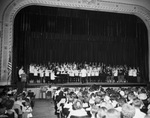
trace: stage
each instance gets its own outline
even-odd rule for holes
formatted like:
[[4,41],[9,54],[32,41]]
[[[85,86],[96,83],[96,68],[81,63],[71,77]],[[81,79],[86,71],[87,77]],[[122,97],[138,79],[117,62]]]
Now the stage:
[[144,87],[148,86],[148,83],[94,83],[90,82],[92,83],[61,83],[63,84],[59,83],[55,84],[47,83],[31,83],[33,84],[29,83],[25,86],[28,88],[32,88],[44,86],[50,86],[48,85],[54,86],[69,87],[89,87],[93,85],[98,85],[104,87],[127,87],[140,86],[144,86]]
[[[145,87],[149,87],[150,85],[150,83],[105,83],[107,82],[103,83],[105,82],[101,83],[92,83],[94,82],[88,83],[77,83],[73,82],[75,83],[71,82],[73,83],[69,82],[71,83],[58,83],[54,84],[48,83],[27,83],[25,84],[25,88],[39,88],[43,86],[49,86],[60,87],[58,86],[63,87],[89,87],[93,85],[98,85],[104,87],[131,87],[135,86],[133,87],[138,87],[142,86]],[[1,86],[0,87],[2,89],[5,87],[17,87],[17,85],[6,85],[4,86],[5,85]]]

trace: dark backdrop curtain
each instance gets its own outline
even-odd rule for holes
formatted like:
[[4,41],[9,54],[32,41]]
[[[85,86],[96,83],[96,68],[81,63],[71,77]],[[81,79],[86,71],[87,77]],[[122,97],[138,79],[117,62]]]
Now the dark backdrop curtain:
[[[120,14],[116,13],[111,13],[96,11],[92,11],[52,7],[33,6],[29,6],[22,9],[16,16],[14,23],[14,28],[13,59],[13,65],[14,71],[22,65],[27,69],[29,64],[33,63],[42,64],[47,64],[49,61],[52,62],[99,62],[107,64],[116,65],[123,65],[139,67],[140,68],[143,79],[148,80],[148,36],[146,27],[142,20],[137,17],[133,15]],[[14,72],[14,77],[15,77],[17,72]]]

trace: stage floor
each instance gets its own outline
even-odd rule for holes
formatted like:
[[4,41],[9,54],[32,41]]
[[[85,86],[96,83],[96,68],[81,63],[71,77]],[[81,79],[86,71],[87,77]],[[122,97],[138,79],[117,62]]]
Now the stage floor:
[[48,85],[55,86],[70,87],[86,87],[94,85],[97,85],[105,87],[122,87],[137,86],[147,86],[148,83],[64,83],[60,84],[60,83],[55,84],[47,83],[29,83],[25,86],[28,88],[29,87],[30,88],[34,87],[32,88],[36,87],[43,86],[50,86]]

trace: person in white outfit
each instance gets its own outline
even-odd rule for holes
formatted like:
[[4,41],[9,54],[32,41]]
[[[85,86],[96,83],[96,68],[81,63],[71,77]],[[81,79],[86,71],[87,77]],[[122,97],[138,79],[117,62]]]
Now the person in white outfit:
[[143,118],[147,115],[139,109],[143,108],[142,107],[143,103],[140,99],[136,99],[133,101],[133,105],[135,108],[135,114],[133,118]]

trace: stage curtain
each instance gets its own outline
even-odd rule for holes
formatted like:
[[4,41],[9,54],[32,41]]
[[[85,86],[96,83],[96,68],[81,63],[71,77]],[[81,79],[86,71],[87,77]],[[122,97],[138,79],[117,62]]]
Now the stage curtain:
[[14,23],[14,42],[13,46],[14,68],[18,67],[19,68],[22,64],[27,69],[29,64],[33,63],[40,64],[46,64],[49,62],[84,62],[97,62],[104,63],[108,65],[123,65],[139,67],[142,75],[144,79],[148,78],[148,37],[147,30],[145,25],[141,19],[133,15],[122,14],[83,10],[72,9],[52,7],[32,6],[28,6],[20,11],[16,16]]

